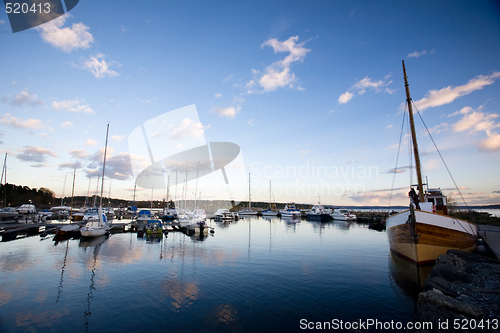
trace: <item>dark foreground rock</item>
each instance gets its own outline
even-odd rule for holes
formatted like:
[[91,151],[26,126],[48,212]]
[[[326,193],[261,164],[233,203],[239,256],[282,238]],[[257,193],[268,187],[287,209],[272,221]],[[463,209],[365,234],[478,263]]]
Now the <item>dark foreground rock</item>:
[[[439,256],[423,288],[423,292],[419,294],[414,322],[433,322],[433,330],[418,332],[500,332],[500,261],[474,254],[456,250],[449,250],[446,255]],[[482,323],[481,327],[476,327]]]

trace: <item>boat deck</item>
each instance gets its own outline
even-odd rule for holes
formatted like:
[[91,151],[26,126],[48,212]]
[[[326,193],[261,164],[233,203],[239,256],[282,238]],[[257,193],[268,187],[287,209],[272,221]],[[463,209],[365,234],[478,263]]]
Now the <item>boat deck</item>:
[[479,229],[478,231],[479,233],[483,238],[486,242],[489,247],[494,251],[495,256],[499,259],[500,259],[500,226],[483,225],[479,224],[481,225],[478,225]]

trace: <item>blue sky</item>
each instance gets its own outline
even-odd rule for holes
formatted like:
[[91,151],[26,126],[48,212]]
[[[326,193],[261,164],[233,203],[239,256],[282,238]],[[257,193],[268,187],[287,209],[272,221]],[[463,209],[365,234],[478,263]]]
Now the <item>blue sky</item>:
[[[5,10],[0,11],[0,151],[8,154],[7,182],[34,187],[48,187],[61,196],[66,178],[65,196],[70,195],[73,171],[76,167],[76,195],[86,195],[90,184],[94,192],[102,160],[107,123],[111,124],[105,190],[117,198],[132,199],[136,170],[132,170],[130,159],[146,157],[131,155],[129,136],[142,123],[171,111],[195,104],[198,117],[170,129],[203,142],[223,141],[238,144],[242,152],[226,169],[235,171],[229,184],[236,200],[248,200],[248,173],[252,173],[252,200],[269,200],[269,179],[277,202],[290,201],[339,205],[406,205],[411,172],[405,132],[394,185],[395,190],[390,198],[405,99],[401,60],[405,60],[412,96],[468,204],[500,203],[500,111],[498,101],[500,89],[500,7],[496,1],[430,1],[408,2],[385,1],[245,2],[185,2],[145,1],[139,6],[133,1],[82,1],[68,14],[44,25],[13,34]],[[431,187],[441,187],[458,200],[454,185],[420,122],[416,123],[424,173]],[[228,199],[220,170],[189,183],[188,198],[196,187],[203,199]],[[139,189],[138,199],[164,198],[165,190]],[[165,141],[166,151],[186,149],[185,144]]]

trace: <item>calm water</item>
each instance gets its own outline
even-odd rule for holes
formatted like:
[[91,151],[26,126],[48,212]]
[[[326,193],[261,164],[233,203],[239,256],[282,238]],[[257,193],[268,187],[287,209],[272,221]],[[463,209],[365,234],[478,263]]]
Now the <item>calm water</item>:
[[133,233],[116,234],[89,242],[73,239],[56,244],[50,237],[43,240],[38,236],[0,243],[0,332],[122,332],[126,331],[173,332],[285,332],[300,331],[299,320],[318,321],[372,319],[410,322],[414,312],[414,284],[404,272],[404,263],[397,263],[390,255],[386,233],[374,231],[362,224],[307,222],[291,223],[280,219],[247,218],[228,224],[210,222],[216,233],[202,240],[173,231],[159,240],[139,238]]

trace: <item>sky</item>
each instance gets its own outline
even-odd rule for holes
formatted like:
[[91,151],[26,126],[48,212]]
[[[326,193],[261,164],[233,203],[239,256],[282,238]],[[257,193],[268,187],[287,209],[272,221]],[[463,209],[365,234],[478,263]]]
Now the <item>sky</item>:
[[36,27],[13,34],[5,8],[0,9],[0,152],[7,155],[7,182],[19,185],[50,188],[58,196],[71,196],[72,181],[75,174],[75,195],[99,193],[107,125],[109,132],[103,194],[132,201],[136,182],[144,170],[197,147],[210,147],[210,154],[217,154],[212,143],[229,142],[240,148],[226,161],[199,178],[200,164],[193,163],[157,183],[144,183],[135,190],[137,200],[159,199],[168,198],[249,200],[249,174],[252,200],[352,206],[381,205],[407,205],[409,185],[417,183],[412,160],[409,154],[407,116],[403,124],[406,97],[401,63],[404,59],[412,98],[444,160],[445,167],[419,116],[415,113],[422,172],[431,188],[441,188],[461,205],[460,192],[468,205],[500,204],[500,4],[496,1],[246,1],[141,1],[80,1],[68,14]]

